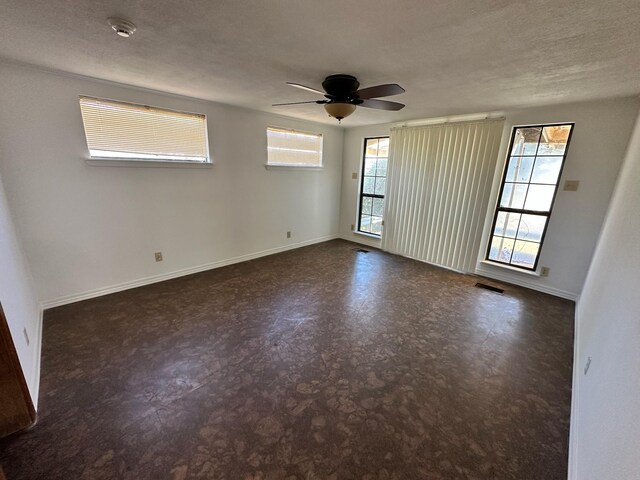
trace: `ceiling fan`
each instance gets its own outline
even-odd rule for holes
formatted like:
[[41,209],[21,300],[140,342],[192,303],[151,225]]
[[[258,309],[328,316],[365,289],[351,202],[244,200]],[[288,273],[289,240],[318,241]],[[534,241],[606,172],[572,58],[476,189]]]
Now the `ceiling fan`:
[[392,111],[401,110],[405,105],[400,103],[377,99],[377,98],[400,94],[406,92],[399,84],[385,84],[359,89],[360,84],[355,76],[344,74],[335,74],[327,76],[322,83],[323,92],[317,89],[296,83],[287,82],[288,85],[324,96],[324,100],[272,104],[278,106],[316,103],[322,104],[329,115],[340,121],[354,112],[357,106]]

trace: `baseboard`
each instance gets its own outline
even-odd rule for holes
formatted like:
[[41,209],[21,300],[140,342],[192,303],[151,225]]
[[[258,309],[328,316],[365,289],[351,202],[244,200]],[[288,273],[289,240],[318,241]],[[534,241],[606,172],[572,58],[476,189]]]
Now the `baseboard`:
[[365,235],[362,235],[353,233],[349,235],[342,234],[337,237],[347,241],[364,245],[374,248],[380,249],[380,240],[378,239],[371,238]]
[[43,319],[44,309],[40,306],[37,329],[35,333],[35,338],[31,339],[34,344],[34,351],[35,359],[33,369],[29,378],[27,381],[30,394],[31,394],[34,407],[37,412],[40,381],[40,374],[42,351],[42,343]]
[[571,403],[570,424],[569,447],[568,470],[568,480],[578,480],[578,469],[577,465],[578,459],[578,436],[579,424],[578,420],[579,402],[579,390],[578,385],[580,378],[580,351],[579,351],[580,305],[579,298],[575,310],[574,339],[573,378],[572,383]]
[[508,283],[513,284],[559,297],[574,301],[577,301],[578,295],[574,293],[558,289],[522,279],[514,278],[514,276],[502,274],[498,272],[477,268],[474,274]]
[[328,235],[322,237],[252,253],[240,256],[187,268],[163,274],[155,275],[131,281],[87,291],[81,293],[64,296],[42,302],[42,306],[43,310],[101,296],[180,277],[197,273],[270,255],[311,245],[339,238],[339,235]]

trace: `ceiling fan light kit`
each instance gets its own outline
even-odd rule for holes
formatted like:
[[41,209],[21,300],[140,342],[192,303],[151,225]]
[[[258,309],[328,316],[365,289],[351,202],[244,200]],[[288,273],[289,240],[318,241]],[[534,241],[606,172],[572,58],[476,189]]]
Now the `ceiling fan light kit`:
[[359,89],[360,84],[355,76],[343,74],[335,74],[327,77],[322,83],[323,91],[297,83],[286,82],[291,86],[324,96],[326,100],[318,100],[275,104],[272,106],[278,106],[315,103],[324,105],[325,111],[339,122],[354,112],[357,106],[392,111],[401,110],[406,105],[399,103],[376,99],[382,97],[400,94],[406,91],[397,84],[387,84]]

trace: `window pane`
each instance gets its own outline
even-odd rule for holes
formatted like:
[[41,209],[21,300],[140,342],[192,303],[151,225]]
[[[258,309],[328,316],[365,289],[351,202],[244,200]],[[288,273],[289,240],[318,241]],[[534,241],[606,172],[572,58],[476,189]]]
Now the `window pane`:
[[371,232],[371,217],[372,216],[363,214],[361,217],[360,226],[360,230],[366,232]]
[[560,126],[552,126],[544,127],[538,151],[538,155],[564,155],[572,125],[562,125]]
[[382,217],[384,208],[384,199],[377,198],[373,198],[373,209],[372,211],[373,215],[374,215]]
[[558,157],[537,157],[531,180],[532,183],[557,184],[559,174],[562,166],[563,156]]
[[375,186],[375,194],[378,195],[383,195],[385,194],[385,190],[386,178],[382,177],[376,177]]
[[379,139],[379,143],[378,154],[379,157],[388,157],[389,143],[389,138],[387,137],[388,138],[383,138]]
[[547,216],[523,214],[517,234],[518,239],[534,241],[541,241],[544,230],[547,220]]
[[516,240],[513,255],[511,260],[511,264],[528,268],[533,268],[538,252],[540,246],[538,243]]
[[497,216],[495,225],[494,234],[497,235],[515,238],[520,220],[521,214],[504,212],[499,212]]
[[387,170],[387,158],[378,158],[377,163],[376,175],[379,176],[386,176]]
[[363,189],[363,193],[368,194],[374,194],[375,182],[375,177],[364,177]]
[[374,158],[365,158],[364,175],[368,175],[373,176],[375,175],[376,167],[376,159]]
[[514,136],[514,140],[511,152],[511,156],[524,155],[535,155],[537,150],[539,140],[542,129],[541,127],[526,127],[522,128],[517,128]]
[[530,185],[524,208],[527,210],[544,211],[548,211],[550,210],[556,186],[546,185]]
[[491,247],[489,255],[489,259],[501,262],[508,263],[511,257],[515,241],[512,239],[496,236],[492,237]]
[[365,156],[370,157],[368,156],[376,157],[378,154],[378,143],[379,143],[378,139],[367,139],[366,147],[365,152]]
[[361,212],[364,214],[371,214],[372,208],[372,198],[370,197],[362,197]]
[[500,206],[510,208],[523,208],[524,203],[527,191],[527,185],[509,183],[505,183],[502,197],[500,202]]
[[375,234],[380,235],[382,231],[382,217],[373,216],[371,222],[371,233]]
[[511,157],[508,168],[506,177],[506,181],[511,182],[529,182],[529,180],[534,163],[535,157]]

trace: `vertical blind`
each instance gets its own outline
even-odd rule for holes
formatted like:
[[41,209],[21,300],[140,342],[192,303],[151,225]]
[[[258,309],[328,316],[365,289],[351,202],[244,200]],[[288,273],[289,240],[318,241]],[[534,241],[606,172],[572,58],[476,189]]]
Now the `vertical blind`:
[[303,132],[295,130],[272,127],[267,127],[267,165],[308,166],[318,167],[322,166],[322,134]]
[[460,271],[471,271],[477,257],[492,179],[494,174],[504,121],[500,119],[472,122],[443,124],[415,127],[401,127],[392,129],[391,134],[382,248],[391,252]]
[[207,162],[209,158],[205,115],[179,112],[146,106],[87,97],[80,97],[80,105],[89,152],[92,158],[105,158],[139,160],[178,161]]

